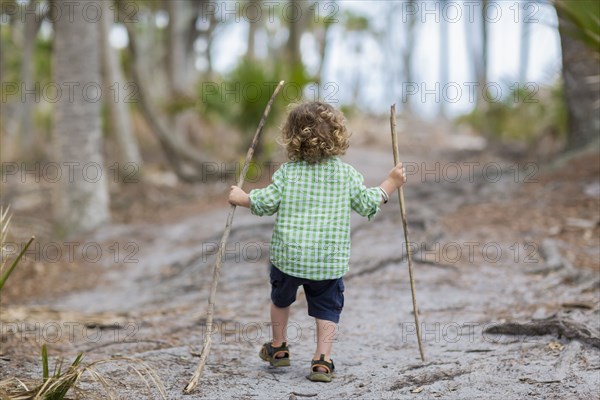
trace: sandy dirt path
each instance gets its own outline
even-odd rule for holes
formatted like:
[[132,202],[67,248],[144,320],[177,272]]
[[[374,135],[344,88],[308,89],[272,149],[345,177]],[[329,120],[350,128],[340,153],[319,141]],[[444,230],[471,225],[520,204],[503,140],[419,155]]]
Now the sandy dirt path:
[[[68,342],[66,355],[86,350],[89,360],[118,356],[140,358],[157,371],[170,398],[243,399],[344,399],[353,398],[376,399],[427,398],[464,399],[512,399],[529,397],[547,399],[595,399],[600,385],[600,351],[592,344],[551,333],[540,336],[491,334],[483,330],[503,321],[540,321],[553,315],[582,323],[598,330],[598,272],[576,273],[561,267],[540,273],[548,264],[541,251],[529,252],[524,237],[491,237],[465,218],[450,237],[441,222],[444,216],[454,213],[461,205],[508,200],[520,186],[508,172],[495,182],[476,173],[472,180],[465,172],[460,180],[436,179],[435,173],[424,177],[421,171],[410,176],[405,192],[411,238],[418,250],[415,256],[415,275],[426,362],[420,362],[415,333],[407,268],[404,256],[402,230],[396,197],[370,222],[354,215],[351,268],[346,280],[345,305],[333,354],[338,374],[331,384],[315,384],[305,379],[314,345],[314,323],[306,314],[306,303],[301,289],[293,307],[289,331],[293,366],[277,370],[269,368],[256,356],[261,344],[271,338],[268,322],[269,288],[267,267],[268,245],[274,218],[255,218],[246,210],[238,209],[217,296],[215,315],[218,329],[205,373],[195,394],[184,396],[181,391],[190,378],[199,359],[192,354],[202,342],[204,316],[214,260],[213,251],[223,229],[227,208],[214,210],[167,225],[139,224],[112,226],[97,232],[94,239],[100,242],[135,240],[139,245],[138,262],[116,267],[99,263],[92,267],[106,270],[96,287],[37,304],[59,311],[106,315],[103,325],[88,329],[88,338],[77,336]],[[345,159],[365,175],[367,185],[376,185],[390,168],[390,155],[381,149],[353,149]],[[132,374],[113,372],[115,389],[121,399],[160,398],[155,390],[144,388]],[[403,159],[434,170],[436,163],[464,162],[463,153],[444,150],[405,155]],[[3,374],[18,372],[35,375],[39,367],[35,360],[18,361],[13,357],[0,362]],[[592,304],[587,308],[561,304]]]

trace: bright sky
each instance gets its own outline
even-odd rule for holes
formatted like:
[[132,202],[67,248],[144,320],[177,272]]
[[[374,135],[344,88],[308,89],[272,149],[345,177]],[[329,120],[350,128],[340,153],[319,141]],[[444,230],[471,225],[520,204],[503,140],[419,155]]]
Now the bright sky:
[[[394,62],[401,66],[400,53],[402,49],[403,21],[410,10],[405,8],[402,2],[382,1],[357,1],[343,0],[339,2],[338,16],[347,10],[369,17],[374,28],[390,39],[397,35],[396,52],[381,48],[381,43],[386,40],[375,40],[372,35],[354,35],[345,31],[340,24],[334,24],[330,33],[329,53],[323,82],[335,84],[322,89],[323,93],[342,104],[350,102],[352,98],[353,82],[360,76],[359,106],[372,111],[386,111],[391,103],[402,103],[402,86],[391,87],[389,65]],[[476,18],[481,14],[481,3],[472,1],[461,2],[449,1],[444,9],[436,2],[418,2],[416,15],[418,19],[414,58],[412,64],[418,91],[413,96],[418,111],[425,116],[433,116],[437,111],[436,92],[441,102],[445,98],[453,100],[448,106],[449,114],[456,115],[469,111],[473,104],[468,95],[477,89],[468,83],[475,81],[473,67],[468,61],[466,42],[466,26],[470,25],[474,35],[478,25]],[[494,91],[500,90],[502,95],[507,95],[510,86],[518,81],[519,57],[522,24],[527,23],[531,32],[529,62],[526,81],[541,85],[553,83],[559,75],[561,63],[560,40],[557,30],[556,15],[552,6],[531,2],[508,1],[492,2],[487,12],[489,31],[488,35],[490,56],[488,70],[488,80],[492,83]],[[243,20],[227,24],[217,39],[213,56],[215,69],[222,71],[231,70],[246,49],[247,23]],[[449,51],[448,80],[451,84],[445,92],[442,87],[436,91],[436,84],[440,79],[439,63],[440,29],[442,19],[448,21]],[[318,55],[315,43],[309,35],[305,35],[302,42],[303,59],[309,68],[315,68],[318,63]],[[336,11],[321,2],[320,13],[324,16]],[[354,47],[358,37],[361,43],[361,53],[354,53]],[[389,14],[393,3],[398,7],[394,14]],[[430,93],[422,97],[426,90]],[[481,38],[474,36],[474,41]]]

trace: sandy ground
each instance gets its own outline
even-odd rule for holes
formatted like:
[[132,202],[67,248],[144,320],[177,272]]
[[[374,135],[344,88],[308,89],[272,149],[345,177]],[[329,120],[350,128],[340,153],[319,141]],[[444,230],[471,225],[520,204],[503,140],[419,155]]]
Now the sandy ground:
[[[50,355],[71,360],[80,351],[86,352],[86,360],[125,357],[140,359],[156,371],[164,385],[168,398],[237,399],[399,399],[408,398],[485,399],[586,399],[597,398],[600,387],[599,317],[600,283],[598,244],[599,202],[595,187],[599,178],[597,167],[583,174],[567,194],[564,218],[545,216],[543,210],[551,211],[556,202],[543,202],[544,198],[558,192],[543,177],[563,170],[524,170],[516,179],[512,162],[500,160],[485,152],[453,148],[457,140],[413,137],[401,158],[419,169],[411,173],[405,191],[411,239],[415,248],[415,277],[426,362],[419,359],[399,209],[395,196],[372,222],[354,215],[351,269],[346,280],[345,306],[333,351],[338,375],[331,384],[312,383],[305,378],[314,348],[314,323],[307,315],[302,289],[293,308],[289,330],[292,367],[272,370],[256,356],[262,343],[270,339],[269,321],[268,244],[274,218],[256,218],[243,208],[237,211],[218,290],[215,312],[217,327],[204,377],[192,396],[181,393],[198,362],[215,246],[221,235],[228,209],[221,199],[203,211],[169,222],[137,222],[107,226],[86,239],[107,248],[117,242],[122,253],[109,252],[99,261],[80,267],[90,281],[65,292],[11,298],[2,305],[2,341],[0,376],[40,377],[39,348],[42,341],[50,342]],[[364,174],[368,185],[377,185],[391,166],[389,153],[376,145],[356,147],[344,158]],[[147,388],[135,374],[109,366],[101,367],[119,399],[161,398],[155,387]],[[510,335],[485,331],[502,322],[542,323],[552,317],[585,328],[583,336],[555,329],[532,337],[525,328]],[[102,397],[102,388],[88,379],[82,385]],[[49,274],[57,285],[71,276]],[[503,168],[500,178],[495,166],[483,171],[491,162]],[[561,182],[567,186],[575,180],[567,176]],[[434,149],[421,144],[436,142]],[[589,225],[571,218],[593,221]],[[461,178],[452,171],[459,167]]]

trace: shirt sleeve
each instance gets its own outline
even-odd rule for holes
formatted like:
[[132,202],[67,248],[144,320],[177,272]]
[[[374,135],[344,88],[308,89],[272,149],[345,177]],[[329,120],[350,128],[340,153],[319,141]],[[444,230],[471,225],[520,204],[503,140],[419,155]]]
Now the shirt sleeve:
[[284,176],[284,171],[285,164],[275,172],[272,177],[272,183],[265,188],[252,190],[249,194],[250,200],[250,210],[252,214],[259,216],[272,215],[278,211],[282,196],[285,181]]
[[380,209],[381,199],[381,193],[378,187],[366,188],[364,184],[364,177],[357,171],[353,168],[350,168],[350,183],[351,187],[350,190],[351,208],[360,215],[365,216],[370,220],[375,216]]

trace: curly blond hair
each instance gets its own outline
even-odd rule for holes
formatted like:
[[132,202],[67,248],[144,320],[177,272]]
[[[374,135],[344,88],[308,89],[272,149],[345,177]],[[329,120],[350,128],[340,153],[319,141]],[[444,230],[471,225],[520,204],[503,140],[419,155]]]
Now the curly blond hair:
[[349,145],[349,133],[346,128],[343,114],[328,104],[316,101],[303,103],[295,106],[289,113],[283,128],[280,142],[285,146],[289,159],[293,161],[306,161],[312,164],[329,157],[344,154]]

